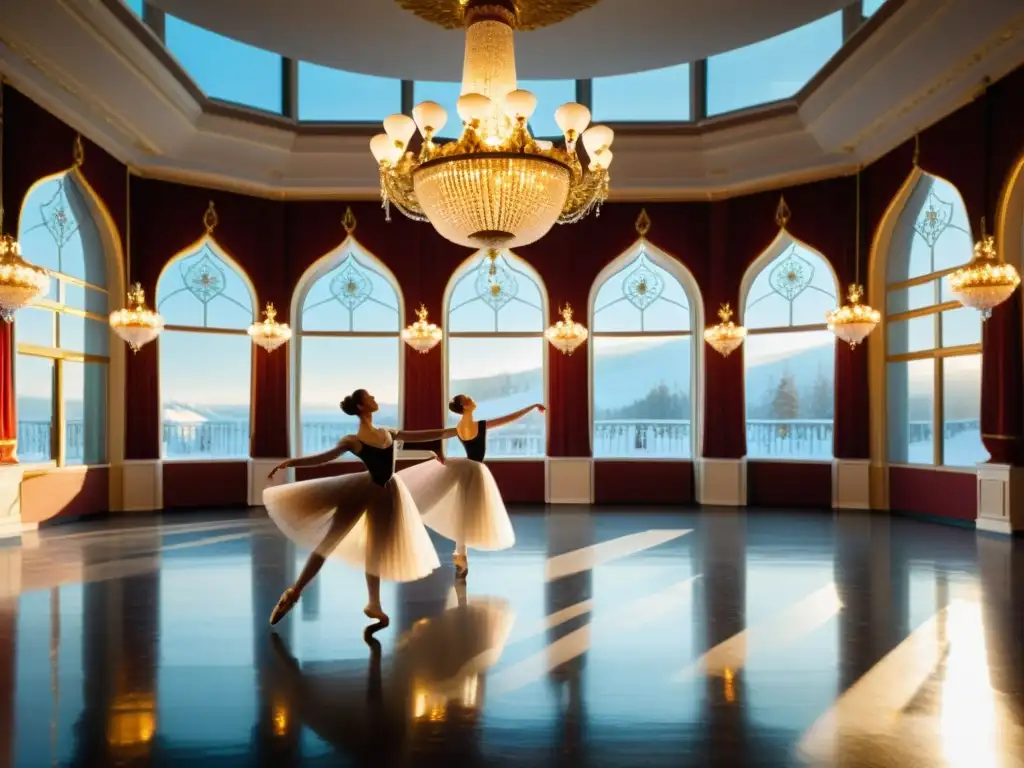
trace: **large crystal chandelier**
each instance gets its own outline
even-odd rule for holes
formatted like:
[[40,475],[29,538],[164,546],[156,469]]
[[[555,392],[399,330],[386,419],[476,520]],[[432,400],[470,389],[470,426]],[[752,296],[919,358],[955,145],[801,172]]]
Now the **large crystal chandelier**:
[[985,234],[985,222],[983,218],[981,238],[974,246],[974,257],[967,266],[959,269],[948,277],[951,294],[965,307],[972,308],[980,311],[986,321],[991,315],[992,309],[1007,300],[1020,283],[1020,278],[1017,271],[1012,265],[1000,263],[993,236]]
[[741,345],[747,336],[747,329],[741,325],[736,325],[731,319],[733,313],[729,304],[725,302],[717,313],[721,323],[704,329],[704,340],[723,357],[727,357]]
[[[19,244],[13,236],[0,234],[0,318],[9,323],[13,321],[15,312],[30,304],[49,290],[50,278],[46,271],[27,262],[21,257]],[[2,209],[0,209],[0,225],[2,225]]]
[[109,321],[110,327],[121,339],[127,343],[133,352],[137,352],[140,348],[156,338],[162,332],[164,325],[163,316],[147,308],[145,300],[145,293],[140,283],[134,283],[127,295],[127,306],[110,314]]
[[429,352],[442,340],[443,334],[441,330],[436,324],[427,322],[428,312],[425,306],[421,304],[417,312],[417,321],[404,328],[399,335],[408,346],[422,354]]
[[289,326],[276,321],[277,312],[273,304],[268,302],[263,313],[265,317],[263,321],[255,322],[249,327],[247,332],[253,343],[268,351],[272,352],[290,340],[292,336],[292,332]]
[[[391,204],[413,220],[429,221],[446,240],[471,248],[513,248],[527,245],[543,237],[555,223],[575,223],[600,206],[608,196],[613,131],[605,126],[588,126],[591,112],[583,105],[568,102],[557,109],[554,117],[565,138],[564,148],[532,138],[527,125],[538,101],[532,93],[517,88],[513,35],[519,21],[518,3],[511,0],[461,0],[466,39],[462,87],[456,107],[464,129],[457,140],[441,144],[433,141],[449,119],[445,108],[430,100],[414,106],[412,118],[398,113],[384,120],[385,133],[374,136],[369,147],[379,166],[382,201],[387,212]],[[407,149],[418,127],[423,139],[418,155]],[[581,139],[590,163],[585,171],[575,150]]]
[[879,323],[881,318],[880,312],[866,305],[860,304],[860,300],[863,295],[863,287],[857,284],[850,284],[848,296],[849,303],[835,310],[826,313],[827,328],[840,339],[846,342],[853,348],[863,341]]
[[581,345],[585,342],[588,336],[588,331],[583,325],[573,320],[571,306],[567,303],[561,310],[562,320],[558,321],[546,330],[545,336],[550,343],[564,354],[571,355]]

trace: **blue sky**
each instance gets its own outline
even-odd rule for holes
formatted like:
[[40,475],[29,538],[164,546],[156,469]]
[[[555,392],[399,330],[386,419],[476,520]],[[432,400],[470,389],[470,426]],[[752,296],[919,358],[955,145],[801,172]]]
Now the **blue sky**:
[[[812,23],[767,40],[711,57],[708,61],[708,113],[714,115],[793,96],[842,45],[842,13],[834,13]],[[281,57],[275,53],[237,42],[168,15],[166,19],[166,46],[201,88],[210,96],[272,112],[282,112]],[[342,71],[307,62],[299,62],[298,118],[313,121],[377,121],[401,109],[401,81]],[[691,118],[689,64],[593,80],[593,114],[596,121],[683,121]],[[518,87],[533,91],[539,100],[532,127],[535,135],[553,137],[559,133],[552,116],[557,106],[576,99],[576,82],[564,80],[520,81]],[[416,82],[413,101],[436,100],[448,109],[451,120],[442,135],[454,136],[459,130],[455,107],[460,87],[458,83]],[[877,0],[869,0],[864,7],[869,16],[881,3]],[[137,0],[129,4],[138,12],[142,6]]]

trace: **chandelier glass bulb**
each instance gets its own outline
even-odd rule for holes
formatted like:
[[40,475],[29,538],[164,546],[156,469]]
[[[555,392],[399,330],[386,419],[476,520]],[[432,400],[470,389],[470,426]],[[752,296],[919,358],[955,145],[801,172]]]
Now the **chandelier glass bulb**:
[[[463,127],[459,139],[439,144],[433,140],[448,120],[448,112],[436,102],[422,102],[413,108],[413,117],[393,115],[384,121],[384,132],[372,138],[369,147],[378,165],[383,206],[388,216],[392,205],[411,219],[429,222],[447,240],[476,250],[483,248],[514,248],[527,245],[543,237],[555,223],[575,223],[599,207],[608,197],[613,130],[603,126],[589,127],[591,112],[583,105],[571,103],[560,106],[554,115],[566,141],[562,147],[533,138],[526,123],[536,110],[537,96],[517,87],[513,35],[520,14],[514,3],[491,0],[459,0],[466,38],[461,95],[455,106]],[[585,170],[575,150],[581,136],[591,161]],[[423,140],[417,155],[409,150],[409,143],[417,127]]]
[[575,350],[588,339],[588,330],[581,324],[573,321],[571,305],[567,304],[561,310],[562,320],[558,321],[546,330],[545,336],[552,345],[566,355],[572,355]]
[[880,313],[869,306],[860,303],[863,293],[862,285],[850,284],[848,296],[849,303],[835,310],[826,313],[827,328],[840,339],[846,342],[853,348],[863,341],[879,323],[881,318]]
[[292,332],[289,326],[276,321],[277,311],[272,303],[268,303],[263,313],[265,317],[263,321],[255,322],[249,327],[247,332],[253,343],[263,348],[269,352],[272,352],[290,340],[292,336]]
[[31,264],[22,259],[18,242],[11,235],[0,235],[0,318],[9,323],[13,321],[15,312],[23,308],[48,292],[51,280],[46,270]]
[[974,257],[968,266],[959,269],[948,277],[951,294],[965,307],[972,308],[980,311],[984,320],[991,316],[992,309],[1008,299],[1020,283],[1020,277],[1016,269],[1011,265],[1000,263],[992,235],[983,234],[981,239],[974,245]]
[[112,330],[135,352],[159,336],[164,327],[164,320],[160,314],[149,309],[145,302],[145,293],[140,283],[133,283],[127,295],[127,306],[112,313],[109,318],[109,324]]
[[421,304],[416,313],[418,319],[401,331],[400,336],[406,344],[421,354],[425,354],[438,345],[443,337],[443,332],[436,324],[427,322],[428,312],[425,306]]
[[747,328],[734,324],[731,318],[733,313],[728,303],[727,303],[722,305],[718,313],[720,323],[705,329],[704,334],[704,340],[723,357],[727,357],[741,345],[747,336]]

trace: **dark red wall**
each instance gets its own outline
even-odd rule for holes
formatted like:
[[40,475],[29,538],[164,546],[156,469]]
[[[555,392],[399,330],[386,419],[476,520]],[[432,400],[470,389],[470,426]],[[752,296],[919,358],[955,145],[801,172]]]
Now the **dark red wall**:
[[[437,318],[448,278],[469,253],[439,238],[429,225],[413,223],[398,215],[387,224],[377,201],[284,202],[154,180],[135,179],[132,186],[132,273],[152,295],[160,270],[171,257],[202,234],[201,220],[209,200],[215,202],[220,222],[214,236],[249,274],[261,303],[272,300],[284,314],[303,270],[345,238],[341,218],[350,204],[357,218],[356,238],[391,269],[403,287],[408,318],[422,301]],[[829,258],[844,285],[854,278],[855,184],[850,176],[712,202],[662,203],[614,203],[577,225],[557,227],[538,243],[518,251],[546,281],[552,313],[565,301],[582,310],[598,272],[637,239],[633,223],[644,207],[653,222],[648,238],[659,248],[681,260],[697,279],[709,319],[722,301],[737,302],[743,271],[777,235],[774,213],[782,191],[793,214],[788,230]],[[986,100],[974,101],[921,133],[921,167],[950,181],[960,190],[975,227],[986,209],[990,218],[1003,184],[1024,150],[1024,68],[991,86]],[[4,198],[8,203],[8,228],[16,229],[20,201],[35,180],[70,166],[74,132],[11,87],[5,85]],[[1004,436],[992,455],[1016,461],[1024,420],[1020,404],[1021,354],[1019,293],[986,324],[984,433]],[[565,356],[549,349],[549,456],[589,457],[588,355]],[[745,455],[742,348],[728,358],[706,353],[706,390],[717,396],[704,407],[704,452],[707,457],[739,458]],[[126,459],[159,459],[158,340],[128,358]],[[866,350],[837,346],[835,456],[854,459],[869,457]],[[252,455],[273,458],[288,455],[288,355],[256,355]],[[435,428],[442,410],[442,355],[406,351],[404,427]],[[861,174],[866,243],[911,169],[913,142],[906,143],[874,162]],[[125,166],[86,140],[85,176],[107,205],[123,234],[125,219]],[[811,485],[779,485],[753,465],[750,500],[776,504],[830,503],[822,468],[815,468]],[[543,471],[516,461],[494,471],[500,482],[518,500],[543,500]],[[671,501],[693,498],[692,478],[682,485],[677,465],[653,463],[647,469],[656,488],[672,488]],[[617,485],[622,474],[611,464],[596,472],[595,485],[603,499],[637,500],[634,489]],[[218,501],[244,499],[244,481],[234,478],[230,489],[217,490]],[[985,124],[991,125],[992,144],[986,166]],[[877,307],[883,297],[868,297]]]

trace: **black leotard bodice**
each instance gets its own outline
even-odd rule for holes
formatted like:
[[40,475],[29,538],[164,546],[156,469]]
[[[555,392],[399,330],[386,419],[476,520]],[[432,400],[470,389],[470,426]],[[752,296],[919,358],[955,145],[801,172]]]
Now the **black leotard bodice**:
[[385,486],[394,474],[394,440],[392,439],[389,445],[385,448],[376,447],[360,441],[361,448],[357,456],[362,460],[375,484]]
[[477,422],[478,428],[478,434],[472,439],[467,441],[459,437],[460,441],[464,447],[467,456],[470,460],[478,462],[483,462],[485,458],[486,448],[486,421],[481,420]]

